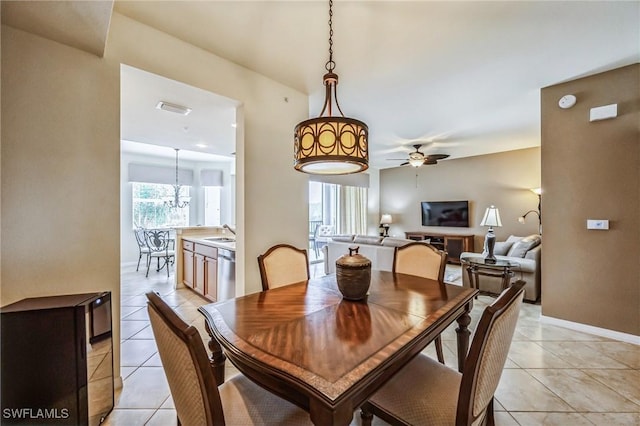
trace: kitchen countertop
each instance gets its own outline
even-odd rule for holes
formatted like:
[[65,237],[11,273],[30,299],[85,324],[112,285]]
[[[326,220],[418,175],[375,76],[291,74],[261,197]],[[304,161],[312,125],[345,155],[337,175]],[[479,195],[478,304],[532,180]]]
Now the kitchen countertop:
[[234,251],[235,251],[236,247],[236,241],[216,241],[216,239],[223,238],[230,238],[222,235],[199,235],[195,236],[185,236],[181,239],[212,247]]

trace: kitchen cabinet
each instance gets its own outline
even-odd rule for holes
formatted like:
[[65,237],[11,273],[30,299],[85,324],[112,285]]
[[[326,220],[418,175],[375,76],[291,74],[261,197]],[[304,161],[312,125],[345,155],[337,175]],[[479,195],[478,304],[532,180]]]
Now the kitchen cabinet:
[[195,244],[192,242],[183,240],[182,243],[183,247],[182,251],[183,259],[183,278],[182,280],[183,284],[191,288],[194,288],[194,272],[195,261],[194,254],[194,248]]
[[217,301],[217,266],[218,248],[185,240],[183,240],[183,275],[182,282],[187,286],[212,301]]

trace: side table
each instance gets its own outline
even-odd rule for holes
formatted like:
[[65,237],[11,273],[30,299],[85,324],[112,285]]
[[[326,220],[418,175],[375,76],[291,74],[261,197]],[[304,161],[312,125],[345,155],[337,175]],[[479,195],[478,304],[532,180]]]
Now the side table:
[[485,259],[480,256],[476,257],[468,257],[461,260],[462,264],[466,266],[467,271],[471,288],[479,289],[479,276],[484,275],[482,276],[502,277],[502,283],[501,290],[505,289],[509,286],[510,280],[514,275],[514,273],[511,269],[519,264],[505,260],[498,260],[494,263],[485,263]]

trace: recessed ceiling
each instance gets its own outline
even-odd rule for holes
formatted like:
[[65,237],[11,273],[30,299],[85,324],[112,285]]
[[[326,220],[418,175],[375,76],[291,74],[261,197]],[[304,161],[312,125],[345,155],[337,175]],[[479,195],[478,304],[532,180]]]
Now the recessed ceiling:
[[[234,161],[236,130],[236,109],[238,102],[198,88],[125,65],[121,65],[121,140],[137,144],[123,143],[123,150],[139,153],[147,145],[149,155],[160,155],[164,152],[173,158],[176,148],[181,150],[180,158],[189,159],[189,152],[207,154],[209,160]],[[186,115],[157,108],[157,103],[163,102],[186,107],[192,110]],[[158,146],[166,149],[153,148]]]

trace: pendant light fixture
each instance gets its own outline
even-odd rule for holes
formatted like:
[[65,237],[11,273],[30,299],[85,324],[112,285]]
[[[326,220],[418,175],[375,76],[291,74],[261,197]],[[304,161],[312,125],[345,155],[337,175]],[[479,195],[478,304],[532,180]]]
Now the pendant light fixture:
[[[294,159],[294,168],[299,171],[311,174],[334,175],[356,173],[368,169],[368,127],[364,122],[344,116],[337,101],[337,93],[338,75],[334,73],[335,65],[333,58],[332,0],[329,0],[329,59],[325,66],[327,72],[323,78],[325,89],[325,102],[319,117],[300,122],[295,128]],[[333,107],[334,101],[337,112]],[[339,115],[333,116],[336,111]]]
[[164,203],[166,207],[173,208],[183,208],[189,205],[189,200],[181,198],[180,194],[181,190],[181,186],[179,185],[178,174],[178,155],[179,149],[175,148],[176,154],[175,178],[174,193],[174,198],[171,200],[165,200]]

